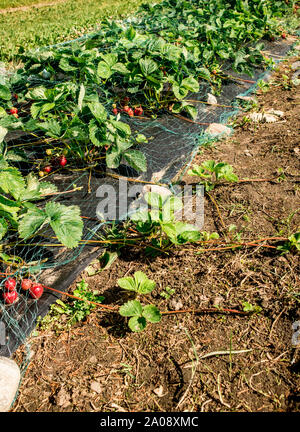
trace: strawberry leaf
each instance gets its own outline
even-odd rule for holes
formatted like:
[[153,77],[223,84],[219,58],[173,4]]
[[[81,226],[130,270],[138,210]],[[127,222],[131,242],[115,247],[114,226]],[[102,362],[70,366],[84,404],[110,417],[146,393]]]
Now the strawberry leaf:
[[56,202],[50,202],[46,204],[45,211],[46,214],[49,218],[49,223],[57,237],[60,242],[64,245],[69,248],[77,247],[80,240],[82,236],[83,228],[83,222],[80,216],[80,208],[77,206],[67,206],[60,204]]

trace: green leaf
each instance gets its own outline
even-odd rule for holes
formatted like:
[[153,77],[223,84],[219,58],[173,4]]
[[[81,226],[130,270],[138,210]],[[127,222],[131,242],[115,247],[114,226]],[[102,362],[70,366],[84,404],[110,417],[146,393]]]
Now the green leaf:
[[125,277],[118,279],[118,281],[117,282],[120,288],[130,291],[135,291],[135,292],[137,291],[136,287],[137,289],[134,279],[131,277]]
[[119,308],[119,312],[121,316],[128,317],[137,316],[141,316],[142,314],[143,309],[141,304],[139,301],[135,300],[131,300],[126,303]]
[[156,284],[154,281],[149,279],[143,272],[139,271],[138,271],[134,273],[134,279],[135,283],[136,291],[141,294],[146,294],[151,292],[155,288]]
[[32,90],[29,91],[26,95],[27,98],[35,100],[43,100],[47,99],[46,94],[46,90],[48,90],[44,87],[40,87],[42,86],[38,87],[37,87]]
[[98,102],[93,102],[95,103],[89,103],[88,106],[89,107],[91,112],[93,115],[100,123],[105,122],[105,121],[107,118],[107,112],[105,108],[102,104]]
[[151,208],[161,209],[163,204],[163,197],[159,194],[155,192],[149,192],[144,195],[144,199]]
[[7,129],[1,126],[0,127],[0,143],[2,143],[8,131]]
[[53,118],[50,119],[44,122],[38,122],[36,126],[38,127],[47,133],[48,136],[56,138],[56,137],[60,137],[61,133],[61,126],[58,121]]
[[11,150],[10,150],[7,152],[5,157],[7,161],[16,162],[28,162],[28,158],[26,154],[22,149],[18,148],[15,149]]
[[122,154],[119,149],[115,146],[113,146],[109,148],[106,153],[106,164],[108,168],[110,168],[115,169],[119,167],[121,161],[122,155]]
[[40,199],[41,195],[40,190],[40,183],[33,173],[30,173],[26,178],[27,185],[26,187],[19,196],[20,201],[25,201],[37,199]]
[[8,229],[8,224],[6,220],[2,217],[0,217],[0,240],[2,240],[6,233]]
[[62,70],[67,72],[76,71],[78,68],[74,66],[70,65],[68,58],[64,57],[63,57],[60,59],[59,66]]
[[78,99],[78,107],[80,111],[82,110],[83,98],[84,100],[85,92],[85,87],[83,83],[82,85],[81,83],[80,88]]
[[47,220],[47,216],[44,211],[40,210],[37,207],[33,209],[29,209],[26,213],[21,216],[19,221],[18,230],[19,234],[22,239],[25,239],[31,236],[36,234],[36,233],[46,221]]
[[135,38],[136,34],[136,33],[135,29],[131,26],[125,33],[126,38],[131,41]]
[[143,317],[139,317],[133,316],[135,317],[130,318],[128,322],[128,325],[131,330],[135,332],[139,332],[145,329],[146,325],[146,319]]
[[17,220],[17,215],[20,209],[16,202],[7,198],[2,195],[0,195],[0,215],[9,216],[12,220],[16,222]]
[[181,86],[176,82],[174,82],[172,88],[174,94],[176,98],[180,100],[184,98],[188,93],[188,89],[184,88],[186,87]]
[[128,75],[130,74],[130,70],[122,63],[116,63],[111,69],[115,72],[120,74],[123,75]]
[[108,64],[103,61],[100,61],[97,68],[97,75],[101,78],[106,80],[106,79],[110,78],[110,77],[113,73],[112,69],[111,68]]
[[80,240],[82,236],[83,228],[83,222],[80,216],[80,208],[77,206],[67,206],[60,204],[56,202],[50,202],[46,204],[45,210],[46,214],[50,219],[50,224],[59,241],[64,245],[69,248],[77,247]]
[[146,317],[146,320],[152,323],[155,323],[160,322],[162,317],[160,312],[159,309],[155,306],[151,304],[152,305],[147,305],[143,307],[143,310],[142,314],[145,319]]
[[53,193],[57,192],[57,187],[53,184],[49,182],[44,181],[39,183],[40,187],[40,191],[41,195],[49,195]]
[[141,152],[137,150],[129,150],[124,153],[124,157],[131,167],[133,167],[136,171],[140,172],[146,172],[147,170],[147,160],[144,154]]
[[111,68],[112,67],[117,64],[118,58],[118,54],[113,53],[109,53],[107,54],[100,54],[102,59],[103,59],[106,64]]
[[105,270],[109,268],[110,268],[113,263],[118,257],[118,253],[116,252],[112,252],[106,251],[101,257],[99,261],[100,261],[101,267],[101,271]]
[[104,145],[105,145],[106,141],[103,141],[102,131],[101,130],[99,126],[99,125],[95,119],[92,119],[89,123],[89,137],[91,141],[95,146],[100,147]]
[[11,93],[9,89],[9,88],[4,85],[0,84],[0,99],[6,100],[7,101],[11,99]]
[[186,104],[188,105],[183,105],[183,111],[186,111],[193,120],[195,120],[196,119],[198,115],[198,111],[196,107],[190,104]]
[[16,199],[18,199],[20,195],[25,188],[25,182],[20,172],[17,168],[12,167],[8,166],[2,168],[0,172],[0,188],[4,193],[12,195]]
[[152,74],[152,73],[158,69],[158,66],[156,62],[149,58],[144,58],[146,59],[140,59],[139,63],[142,73],[147,77]]
[[187,89],[192,92],[199,92],[199,85],[198,81],[194,78],[190,76],[190,77],[183,79],[181,86]]
[[0,107],[0,119],[3,117],[7,116],[7,114],[4,108],[2,107]]

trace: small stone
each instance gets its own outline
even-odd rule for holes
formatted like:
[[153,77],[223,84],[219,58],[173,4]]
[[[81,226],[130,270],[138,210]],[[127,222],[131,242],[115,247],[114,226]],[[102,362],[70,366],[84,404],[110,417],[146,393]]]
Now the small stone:
[[213,306],[216,307],[220,307],[224,300],[225,299],[221,296],[216,296],[213,301]]
[[215,96],[209,93],[207,95],[207,103],[211,105],[215,105],[219,103],[218,102]]
[[57,405],[65,408],[66,407],[70,405],[70,396],[68,392],[62,387],[59,391],[57,395],[56,401]]
[[162,385],[159,386],[159,387],[153,390],[153,391],[158,397],[162,397],[164,394],[164,390]]
[[210,300],[209,297],[208,297],[204,295],[200,295],[199,297],[201,305],[204,306],[208,306]]
[[216,123],[211,123],[208,127],[205,132],[212,135],[222,135],[227,136],[231,135],[232,131],[232,129],[222,124]]
[[295,147],[293,150],[295,154],[299,157],[300,157],[300,148],[299,147]]
[[244,152],[245,155],[249,157],[252,157],[253,156],[251,152],[250,152],[247,148]]
[[91,356],[89,360],[90,363],[92,363],[96,364],[98,361],[96,356],[94,355],[95,356]]
[[300,70],[300,61],[298,61],[294,62],[291,66],[291,69],[294,71],[298,70],[299,68]]
[[256,98],[252,96],[245,96],[239,95],[235,98],[242,100],[250,102],[257,103],[257,98]]
[[17,392],[19,386],[20,378],[20,370],[17,364],[12,360],[8,358],[0,356],[0,412],[8,412],[13,402]]
[[183,304],[181,300],[171,299],[169,302],[169,308],[172,310],[176,310],[176,311],[181,309],[183,308]]
[[101,385],[98,381],[92,381],[91,384],[91,390],[99,394],[100,393],[103,391],[103,387]]

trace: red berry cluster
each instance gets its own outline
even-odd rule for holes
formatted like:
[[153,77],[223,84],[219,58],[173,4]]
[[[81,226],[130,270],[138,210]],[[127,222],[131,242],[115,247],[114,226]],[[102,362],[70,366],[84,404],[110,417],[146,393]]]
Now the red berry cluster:
[[[12,278],[7,278],[4,284],[5,290],[3,294],[3,298],[6,304],[11,304],[15,303],[18,299],[19,295],[16,289],[17,285],[16,279]],[[29,290],[31,297],[35,299],[39,299],[43,293],[43,287],[40,283],[35,283],[30,279],[22,279],[21,284],[21,288],[25,291]]]
[[[40,177],[42,177],[46,174],[50,174],[53,168],[53,166],[59,166],[64,167],[67,163],[68,162],[66,157],[64,155],[60,155],[62,156],[52,158],[49,164],[45,166],[42,169],[39,173]],[[47,148],[46,153],[49,156],[53,155],[52,154],[52,150]]]
[[137,116],[142,116],[143,114],[143,109],[141,106],[133,108],[131,108],[128,104],[130,101],[131,100],[127,97],[126,97],[121,101],[122,108],[118,109],[116,104],[113,104],[112,107],[112,111],[114,115],[116,115],[120,112],[124,112],[128,114],[130,117]]

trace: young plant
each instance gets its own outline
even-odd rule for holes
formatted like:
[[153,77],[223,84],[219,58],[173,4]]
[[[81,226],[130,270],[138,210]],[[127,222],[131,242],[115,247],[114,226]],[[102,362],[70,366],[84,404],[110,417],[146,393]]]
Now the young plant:
[[72,294],[84,301],[74,300],[70,302],[64,302],[61,300],[57,300],[50,308],[49,312],[39,323],[40,328],[45,329],[51,326],[56,330],[62,330],[66,328],[69,328],[76,323],[82,321],[93,311],[96,306],[88,302],[89,301],[100,303],[104,301],[104,296],[99,295],[97,290],[91,290],[86,282],[83,280],[76,284],[76,288]]
[[[154,305],[150,304],[143,306],[137,299],[129,301],[120,307],[119,312],[121,316],[130,317],[128,324],[130,329],[135,332],[139,332],[145,329],[147,322],[154,323],[160,322],[161,318],[161,314],[158,308]],[[134,291],[138,295],[146,295],[153,291],[156,285],[156,283],[148,278],[142,271],[138,271],[134,273],[134,277],[125,277],[118,280],[118,284],[121,288],[130,291]]]
[[298,232],[297,232],[288,237],[288,241],[284,243],[284,244],[277,247],[277,250],[281,251],[281,253],[282,255],[290,252],[296,252],[300,251],[300,231]]
[[165,197],[155,192],[149,192],[144,195],[145,205],[142,204],[140,208],[134,213],[130,215],[130,219],[134,224],[136,230],[151,239],[151,245],[157,248],[168,247],[171,245],[180,245],[189,242],[197,242],[200,238],[200,233],[196,226],[191,224],[176,220],[176,212],[181,210],[183,206],[182,199],[173,195]]
[[208,191],[213,190],[217,184],[219,184],[221,180],[229,182],[238,182],[238,177],[234,174],[232,166],[224,162],[217,162],[213,160],[208,160],[199,165],[194,165],[193,168],[188,171],[188,175],[200,177],[201,183],[205,185],[205,190]]

